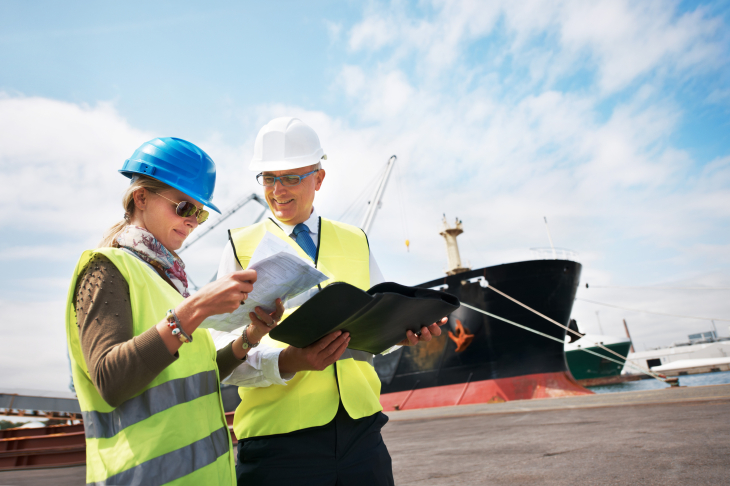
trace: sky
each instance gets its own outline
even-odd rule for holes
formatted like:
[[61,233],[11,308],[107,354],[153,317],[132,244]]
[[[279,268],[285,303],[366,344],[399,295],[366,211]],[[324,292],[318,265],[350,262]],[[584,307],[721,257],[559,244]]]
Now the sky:
[[[201,146],[217,164],[218,178],[214,202],[224,210],[253,192],[263,193],[248,168],[257,131],[274,116],[298,116],[316,130],[328,156],[325,182],[314,203],[320,215],[359,225],[373,182],[393,153],[399,157],[368,240],[387,280],[413,285],[442,276],[447,262],[440,230],[442,217],[462,219],[465,233],[459,237],[461,256],[473,268],[536,258],[530,248],[549,247],[545,216],[555,245],[576,252],[583,269],[573,316],[583,331],[622,336],[625,318],[638,351],[685,340],[688,334],[712,329],[711,317],[721,336],[730,335],[730,38],[730,3],[670,1],[464,1],[90,2],[27,2],[6,0],[0,3],[0,257],[0,388],[65,390],[68,382],[64,314],[70,276],[81,251],[95,247],[105,230],[122,217],[121,196],[129,181],[116,172],[141,143],[158,136],[178,136]],[[229,228],[251,224],[262,210],[252,202],[182,254],[192,281],[201,286],[214,275]],[[649,314],[590,303],[580,298],[628,308],[701,317],[692,319]]]

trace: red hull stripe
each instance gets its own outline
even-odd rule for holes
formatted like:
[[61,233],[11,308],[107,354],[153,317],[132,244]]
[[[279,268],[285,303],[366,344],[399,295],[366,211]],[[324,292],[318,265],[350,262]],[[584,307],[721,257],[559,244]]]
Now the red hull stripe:
[[526,375],[508,378],[480,381],[397,392],[381,395],[380,401],[385,411],[427,408],[482,403],[496,403],[514,400],[534,399],[592,394],[594,393],[581,386],[566,372],[549,373]]

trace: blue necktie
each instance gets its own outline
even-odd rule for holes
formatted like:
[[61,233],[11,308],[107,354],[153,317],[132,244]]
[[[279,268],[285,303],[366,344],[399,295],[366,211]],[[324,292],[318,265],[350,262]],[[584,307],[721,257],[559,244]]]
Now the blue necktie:
[[306,224],[302,223],[298,223],[295,227],[293,231],[297,243],[310,257],[314,261],[316,257],[317,248],[309,234],[309,229]]

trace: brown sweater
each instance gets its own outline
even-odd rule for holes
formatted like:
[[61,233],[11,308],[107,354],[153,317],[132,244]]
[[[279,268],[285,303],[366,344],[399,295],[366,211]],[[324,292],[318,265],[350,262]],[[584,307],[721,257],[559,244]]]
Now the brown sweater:
[[[155,326],[134,337],[131,305],[128,284],[114,264],[102,255],[96,254],[77,281],[75,303],[81,348],[93,383],[103,399],[114,408],[139,393],[168,366],[178,358],[180,354],[170,355]],[[220,378],[227,376],[242,362],[233,355],[232,343],[217,352],[217,362]],[[166,316],[159,316],[161,321]]]

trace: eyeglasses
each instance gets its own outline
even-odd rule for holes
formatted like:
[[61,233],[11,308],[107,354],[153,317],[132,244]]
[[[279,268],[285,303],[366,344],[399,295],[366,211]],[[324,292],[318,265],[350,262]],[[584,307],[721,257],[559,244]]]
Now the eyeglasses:
[[176,214],[181,217],[185,218],[194,215],[196,217],[198,224],[201,224],[207,220],[210,213],[202,208],[198,208],[193,204],[187,201],[182,201],[178,203],[158,193],[154,192],[153,193],[171,202],[176,208]]
[[259,173],[256,177],[257,182],[261,185],[267,187],[275,186],[277,180],[280,181],[283,186],[296,186],[300,184],[303,179],[319,171],[321,169],[318,169],[302,175],[297,175],[293,174],[289,175],[285,175],[278,177],[271,175],[264,175],[263,173]]

